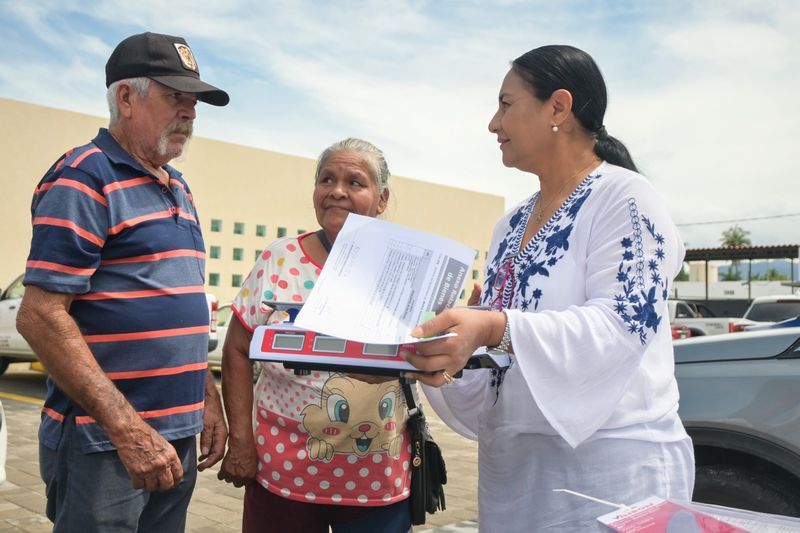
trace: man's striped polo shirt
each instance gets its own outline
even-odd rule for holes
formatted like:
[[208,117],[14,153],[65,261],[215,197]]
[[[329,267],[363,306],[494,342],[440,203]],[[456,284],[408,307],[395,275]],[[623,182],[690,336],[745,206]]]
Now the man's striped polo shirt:
[[[143,418],[169,441],[201,432],[207,360],[209,316],[204,291],[205,249],[191,192],[178,171],[166,165],[170,177],[168,187],[147,171],[103,128],[90,144],[69,151],[52,166],[35,190],[32,204],[33,236],[24,282],[50,291],[75,295],[70,311],[98,363]],[[63,422],[68,415],[74,416],[84,452],[114,449],[102,428],[49,379],[39,438],[46,447],[57,448]],[[69,359],[69,352],[58,355]]]

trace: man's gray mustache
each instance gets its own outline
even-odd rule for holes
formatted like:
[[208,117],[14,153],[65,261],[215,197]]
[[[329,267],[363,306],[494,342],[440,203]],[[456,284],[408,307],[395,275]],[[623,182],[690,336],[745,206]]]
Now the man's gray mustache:
[[193,124],[190,122],[181,122],[170,126],[165,132],[164,135],[169,135],[173,133],[177,133],[185,135],[189,138],[193,132]]

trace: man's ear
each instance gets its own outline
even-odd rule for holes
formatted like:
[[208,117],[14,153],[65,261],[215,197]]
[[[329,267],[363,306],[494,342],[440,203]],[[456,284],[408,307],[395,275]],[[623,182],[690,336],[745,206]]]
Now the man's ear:
[[120,115],[126,118],[131,118],[133,103],[132,101],[135,96],[134,91],[131,86],[125,83],[121,83],[117,88],[116,99]]
[[570,92],[565,89],[558,89],[551,94],[550,101],[552,108],[553,118],[552,116],[553,123],[560,124],[567,120],[572,110],[573,98]]

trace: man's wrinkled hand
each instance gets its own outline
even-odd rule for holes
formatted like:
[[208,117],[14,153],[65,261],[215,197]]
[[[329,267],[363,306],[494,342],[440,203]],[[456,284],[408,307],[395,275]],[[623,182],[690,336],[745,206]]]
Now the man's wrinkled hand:
[[[225,452],[225,444],[227,439],[228,431],[219,394],[212,383],[213,392],[207,392],[206,397],[204,411],[204,427],[200,437],[200,449],[201,453],[198,459],[198,470],[202,471],[212,466],[221,460]],[[210,375],[208,379],[214,379]]]
[[117,445],[117,453],[131,478],[134,488],[154,492],[170,490],[178,485],[183,477],[183,467],[174,447],[150,426],[143,422],[141,426],[135,429],[123,445]]

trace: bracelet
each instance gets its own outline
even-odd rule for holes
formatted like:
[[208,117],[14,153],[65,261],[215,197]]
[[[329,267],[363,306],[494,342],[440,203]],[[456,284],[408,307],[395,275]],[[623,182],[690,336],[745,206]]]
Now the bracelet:
[[505,317],[505,325],[500,343],[493,347],[488,348],[493,351],[505,353],[510,353],[511,344],[510,323],[506,312],[502,311]]

